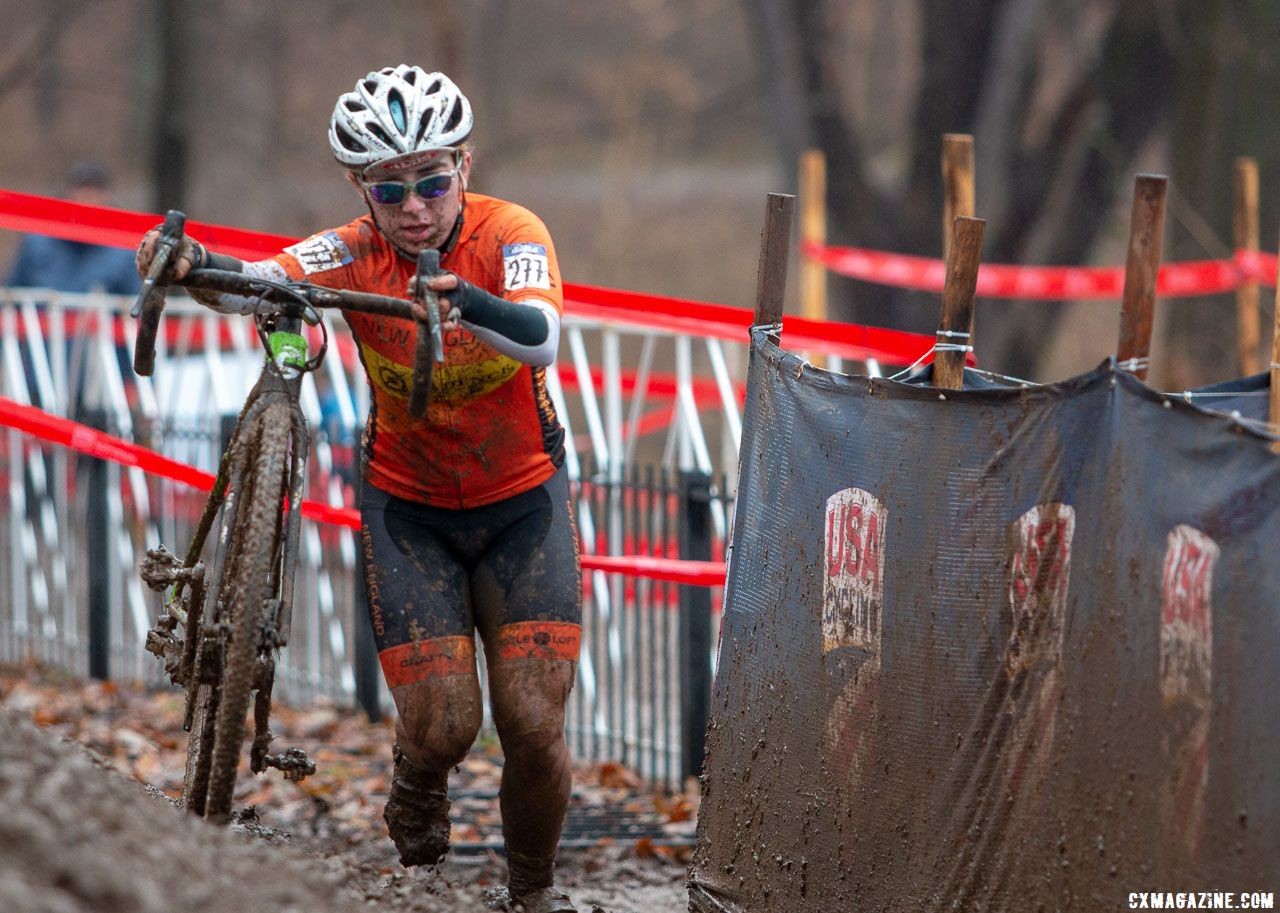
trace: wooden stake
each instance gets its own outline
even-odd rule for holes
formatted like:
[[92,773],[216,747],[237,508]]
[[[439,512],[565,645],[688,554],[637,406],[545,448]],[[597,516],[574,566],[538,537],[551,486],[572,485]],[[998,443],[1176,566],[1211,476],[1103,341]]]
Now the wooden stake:
[[[827,220],[826,209],[826,162],[824,154],[819,150],[807,150],[801,157],[799,177],[800,232],[802,242],[825,245]],[[801,258],[800,279],[801,312],[807,319],[826,320],[828,316],[827,291],[827,271],[823,264],[810,258]]]
[[[1233,225],[1235,249],[1253,254],[1259,252],[1259,182],[1257,161],[1251,158],[1241,157],[1234,162],[1234,212]],[[1260,290],[1257,282],[1249,282],[1237,291],[1237,312],[1238,346],[1240,367],[1242,375],[1251,375],[1261,370],[1259,354],[1261,329],[1260,310]]]
[[1157,278],[1160,262],[1164,216],[1168,179],[1159,175],[1141,174],[1136,177],[1126,270],[1117,358],[1120,368],[1145,381],[1147,374],[1153,325]]
[[944,190],[943,256],[946,260],[952,243],[956,217],[974,217],[976,204],[973,136],[966,134],[943,134],[942,171]]
[[[786,283],[792,218],[796,196],[788,194],[769,193],[767,197],[766,218],[761,241],[754,325],[781,325]],[[779,341],[780,333],[771,337],[776,345]]]
[[[975,292],[985,225],[985,220],[957,216],[954,224],[953,239],[947,258],[946,273],[938,335],[938,344],[946,346],[964,346],[970,343],[969,333],[972,322]],[[936,352],[934,362],[933,386],[949,389],[961,389],[963,385],[963,371],[967,352],[959,349]]]

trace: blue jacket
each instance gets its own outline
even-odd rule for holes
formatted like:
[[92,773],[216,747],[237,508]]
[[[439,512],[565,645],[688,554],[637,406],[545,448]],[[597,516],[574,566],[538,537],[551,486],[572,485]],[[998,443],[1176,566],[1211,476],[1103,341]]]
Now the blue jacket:
[[36,287],[71,292],[86,292],[99,288],[107,293],[129,295],[136,294],[140,286],[132,251],[36,235],[26,235],[23,239],[13,266],[6,283],[9,287]]

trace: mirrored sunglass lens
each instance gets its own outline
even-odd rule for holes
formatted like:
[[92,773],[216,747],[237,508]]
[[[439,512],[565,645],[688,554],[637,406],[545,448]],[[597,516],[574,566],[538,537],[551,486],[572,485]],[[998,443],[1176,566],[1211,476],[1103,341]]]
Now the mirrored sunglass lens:
[[369,185],[369,194],[377,203],[387,205],[394,205],[402,202],[406,192],[406,185],[395,182],[386,182]]
[[451,185],[452,174],[439,174],[424,178],[415,184],[415,189],[418,195],[424,199],[431,199],[440,197],[447,193]]

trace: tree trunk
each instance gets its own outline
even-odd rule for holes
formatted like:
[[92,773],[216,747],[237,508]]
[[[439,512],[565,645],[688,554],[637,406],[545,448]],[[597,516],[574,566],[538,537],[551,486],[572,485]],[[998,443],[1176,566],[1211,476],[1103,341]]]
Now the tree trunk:
[[181,0],[150,0],[143,5],[151,21],[146,33],[150,39],[154,78],[147,107],[150,130],[150,148],[152,168],[152,208],[158,211],[185,206],[188,175],[188,136],[186,79],[188,46],[186,22],[190,7]]

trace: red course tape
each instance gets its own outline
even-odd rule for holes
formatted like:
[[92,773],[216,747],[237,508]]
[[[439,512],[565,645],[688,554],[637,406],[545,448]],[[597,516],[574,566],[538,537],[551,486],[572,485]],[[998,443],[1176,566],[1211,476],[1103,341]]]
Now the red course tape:
[[[752,312],[743,308],[567,283],[564,287],[566,312],[610,322],[743,341],[745,329],[751,325]],[[161,222],[160,216],[108,207],[90,206],[42,196],[0,189],[0,228],[48,235],[77,241],[133,249],[144,232]],[[891,364],[910,364],[934,345],[932,336],[833,322],[821,322],[788,317],[786,337],[789,348],[832,354],[856,360],[875,358]],[[215,251],[244,259],[260,259],[272,256],[299,239],[188,220],[186,232]]]
[[[182,483],[203,491],[212,490],[216,478],[212,474],[164,456],[149,449],[84,425],[0,396],[0,424],[41,440],[74,450],[89,456],[110,461]],[[643,557],[581,555],[582,570],[608,572],[637,577],[644,577],[700,586],[723,586],[727,570],[724,563]],[[358,531],[360,527],[359,513],[354,509],[337,507],[313,501],[303,501],[302,515],[314,521],[343,526]]]
[[[977,297],[1050,300],[1085,300],[1118,299],[1123,296],[1124,267],[1029,267],[982,263],[979,269],[976,293]],[[846,247],[832,247],[807,242],[800,247],[803,255],[823,264],[829,271],[862,281],[924,291],[941,292],[945,278],[945,263],[941,260]],[[1160,267],[1157,282],[1157,294],[1168,297],[1222,294],[1252,283],[1276,287],[1277,256],[1240,250],[1231,259],[1169,263]]]

